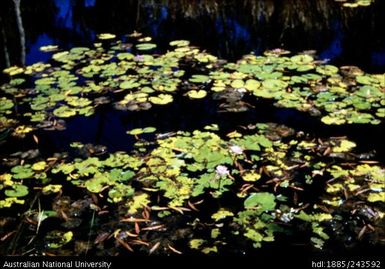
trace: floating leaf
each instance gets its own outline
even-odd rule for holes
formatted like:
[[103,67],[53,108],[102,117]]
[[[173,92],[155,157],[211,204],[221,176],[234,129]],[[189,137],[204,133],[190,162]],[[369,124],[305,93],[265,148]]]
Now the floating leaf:
[[219,221],[228,217],[231,217],[235,215],[230,211],[223,209],[221,209],[215,213],[211,216],[215,221]]
[[41,162],[34,163],[32,166],[32,170],[37,171],[43,171],[46,167],[46,162],[44,161],[39,161]]
[[73,236],[73,232],[69,231],[70,232],[54,231],[50,231],[45,238],[45,242],[47,242],[47,244],[48,248],[55,249],[61,248],[62,247],[67,244],[72,240]]
[[262,192],[258,193],[252,193],[244,202],[244,204],[245,208],[249,208],[258,207],[262,210],[265,211],[273,210],[274,209],[276,204],[275,201],[275,197],[273,194],[265,192]]
[[71,117],[76,115],[76,110],[64,105],[61,106],[53,111],[53,114],[58,117],[65,118]]
[[205,97],[206,97],[207,93],[205,90],[192,90],[187,93],[187,94],[190,98],[195,99],[201,99]]
[[42,192],[44,195],[48,195],[53,193],[57,193],[61,191],[62,189],[62,185],[53,184],[49,184],[49,185],[43,187]]
[[99,33],[97,37],[102,40],[114,39],[116,36],[116,35],[109,33],[101,33],[100,35]]
[[1,97],[0,100],[0,113],[11,109],[14,105],[12,101],[4,97]]
[[162,105],[168,104],[172,102],[173,100],[173,99],[172,95],[166,94],[160,94],[157,96],[151,97],[150,96],[149,101],[155,104]]
[[261,177],[262,176],[254,171],[250,171],[252,172],[246,172],[242,177],[244,181],[253,182],[259,180]]
[[379,193],[370,193],[368,196],[367,200],[370,202],[385,202],[385,192],[381,192]]
[[340,141],[340,142],[339,146],[333,147],[333,152],[347,152],[351,150],[352,148],[356,147],[356,144],[353,142],[347,140],[344,140]]
[[190,42],[187,40],[174,40],[176,41],[172,41],[168,44],[170,44],[170,46],[182,47],[189,46]]
[[192,75],[192,76],[189,80],[190,82],[197,83],[205,83],[210,81],[210,77],[206,75]]
[[201,239],[192,239],[189,243],[191,249],[199,249],[201,245],[203,245],[205,241]]
[[24,179],[33,177],[34,173],[29,165],[20,165],[12,168],[11,171],[13,174],[13,178],[18,179]]
[[12,189],[8,189],[4,192],[6,196],[11,197],[23,197],[27,195],[28,195],[29,191],[27,186],[23,185],[14,184],[13,186],[12,184]]
[[131,214],[135,214],[137,213],[139,209],[143,208],[143,207],[148,205],[150,202],[148,194],[144,193],[143,194],[135,195],[132,199],[132,201],[128,202],[127,207],[128,205],[128,213]]
[[142,44],[137,44],[136,47],[138,50],[151,50],[157,47],[156,44],[150,43],[140,43]]

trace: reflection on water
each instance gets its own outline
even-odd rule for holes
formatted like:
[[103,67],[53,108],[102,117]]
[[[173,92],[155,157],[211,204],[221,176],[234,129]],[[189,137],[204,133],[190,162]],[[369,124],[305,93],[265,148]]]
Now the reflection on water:
[[[66,48],[77,45],[87,45],[93,42],[97,33],[106,32],[125,34],[138,30],[154,37],[157,43],[165,44],[174,39],[189,39],[194,44],[204,48],[223,58],[235,59],[246,53],[252,52],[259,54],[267,49],[282,47],[294,51],[315,49],[322,59],[329,59],[336,64],[355,64],[374,72],[383,72],[385,68],[385,37],[382,33],[385,22],[382,12],[385,8],[384,1],[377,0],[371,7],[353,9],[345,8],[331,0],[306,1],[298,0],[280,1],[276,0],[244,1],[228,0],[224,1],[214,0],[195,1],[185,0],[117,0],[113,1],[101,0],[33,0],[25,1],[21,0],[21,13],[26,34],[27,64],[42,60],[47,60],[47,56],[38,50],[40,46],[54,43]],[[20,37],[18,33],[13,0],[7,0],[0,3],[1,32],[0,43],[0,59],[2,68],[9,64],[19,64],[23,62],[20,52]]]

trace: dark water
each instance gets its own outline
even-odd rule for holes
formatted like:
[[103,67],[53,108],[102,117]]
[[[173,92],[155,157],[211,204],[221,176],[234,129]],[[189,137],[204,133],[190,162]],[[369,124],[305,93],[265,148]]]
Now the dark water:
[[[296,52],[315,49],[322,59],[330,59],[332,63],[341,65],[352,64],[371,72],[385,72],[385,36],[383,32],[385,25],[385,1],[378,0],[370,7],[352,9],[344,8],[333,0],[306,1],[300,0],[268,0],[254,1],[248,0],[240,1],[230,0],[220,1],[208,0],[202,1],[172,0],[112,0],[21,0],[21,17],[25,32],[26,63],[30,64],[39,61],[48,59],[51,55],[39,51],[40,46],[57,43],[62,49],[79,45],[90,45],[95,39],[97,33],[110,32],[123,35],[137,30],[155,38],[155,42],[164,45],[175,39],[189,39],[195,45],[199,46],[220,57],[233,60],[252,51],[259,54],[268,49],[280,47]],[[0,5],[0,67],[21,63],[22,59],[20,36],[16,21],[14,0],[1,0]]]

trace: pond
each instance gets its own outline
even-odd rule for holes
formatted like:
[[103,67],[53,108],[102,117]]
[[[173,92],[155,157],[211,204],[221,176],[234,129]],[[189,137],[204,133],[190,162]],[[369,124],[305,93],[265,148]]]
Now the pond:
[[338,253],[342,255],[377,255],[385,249],[385,148],[383,143],[385,108],[385,70],[384,1],[359,0],[355,1],[241,1],[122,1],[87,0],[81,1],[47,0],[1,1],[1,64],[2,72],[0,94],[0,238],[0,253],[4,255],[59,256],[87,255],[94,256],[187,255],[252,257],[269,253],[304,253],[308,255]]

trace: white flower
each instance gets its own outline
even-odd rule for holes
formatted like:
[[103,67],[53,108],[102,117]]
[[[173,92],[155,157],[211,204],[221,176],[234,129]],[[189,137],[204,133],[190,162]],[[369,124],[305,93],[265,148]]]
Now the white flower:
[[133,58],[137,61],[144,61],[144,56],[140,55],[137,55]]
[[218,165],[216,168],[216,173],[217,175],[222,177],[225,176],[229,175],[229,171],[227,167],[223,165]]
[[237,155],[243,154],[243,150],[240,146],[236,145],[232,145],[234,146],[230,146],[230,151],[234,153],[235,154],[239,154]]

